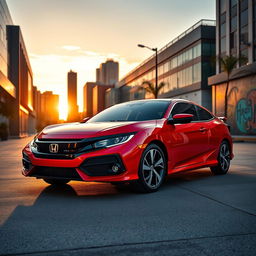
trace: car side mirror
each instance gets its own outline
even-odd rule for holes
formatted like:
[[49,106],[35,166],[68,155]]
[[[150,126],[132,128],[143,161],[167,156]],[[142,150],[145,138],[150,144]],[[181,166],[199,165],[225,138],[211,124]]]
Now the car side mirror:
[[91,117],[87,117],[83,118],[80,122],[81,123],[86,123],[90,118]]
[[172,117],[173,118],[168,119],[167,123],[170,124],[181,124],[190,123],[193,119],[194,115],[190,114],[180,113],[182,114],[177,114]]

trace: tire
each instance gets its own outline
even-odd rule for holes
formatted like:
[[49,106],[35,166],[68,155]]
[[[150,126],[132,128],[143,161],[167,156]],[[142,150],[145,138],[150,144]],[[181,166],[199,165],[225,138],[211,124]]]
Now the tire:
[[167,164],[165,155],[162,150],[158,145],[154,144],[150,144],[145,150],[142,155],[141,157],[139,169],[138,171],[139,179],[133,182],[131,182],[131,186],[135,191],[140,192],[147,193],[156,192],[160,187],[164,181],[167,171]]
[[68,183],[69,182],[71,181],[67,179],[42,179],[47,183],[53,185],[63,185]]
[[219,148],[218,161],[218,165],[211,168],[212,173],[216,175],[223,175],[227,173],[229,169],[230,165],[230,147],[227,141],[223,141],[220,146]]

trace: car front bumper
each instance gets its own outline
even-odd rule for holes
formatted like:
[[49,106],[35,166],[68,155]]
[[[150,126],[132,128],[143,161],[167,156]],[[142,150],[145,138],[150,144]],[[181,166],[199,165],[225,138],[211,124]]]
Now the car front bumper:
[[41,178],[50,178],[65,179],[85,181],[119,182],[122,181],[134,180],[138,179],[138,170],[141,156],[143,149],[130,141],[125,144],[82,154],[75,158],[71,159],[49,159],[37,157],[35,155],[31,150],[30,146],[28,144],[22,151],[23,157],[22,161],[23,165],[22,175],[27,176]]

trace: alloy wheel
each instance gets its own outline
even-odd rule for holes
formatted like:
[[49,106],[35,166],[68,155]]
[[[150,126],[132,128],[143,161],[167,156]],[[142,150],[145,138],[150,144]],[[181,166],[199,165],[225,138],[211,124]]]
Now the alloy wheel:
[[142,171],[143,177],[145,182],[149,188],[154,189],[158,188],[161,184],[164,177],[164,172],[165,166],[163,157],[161,153],[158,149],[154,148],[151,148],[145,155],[143,159],[142,166]]
[[220,159],[219,159],[221,167],[223,170],[224,171],[228,170],[228,169],[230,165],[230,153],[228,145],[225,143],[224,142],[221,146],[220,151],[220,156],[219,154]]

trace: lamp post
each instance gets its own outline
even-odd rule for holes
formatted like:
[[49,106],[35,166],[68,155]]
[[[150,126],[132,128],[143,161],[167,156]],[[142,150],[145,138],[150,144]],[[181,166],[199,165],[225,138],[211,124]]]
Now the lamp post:
[[146,46],[142,44],[138,44],[137,46],[142,48],[146,48],[155,52],[156,53],[155,60],[155,86],[157,92],[158,84],[158,50],[157,48],[153,48]]

